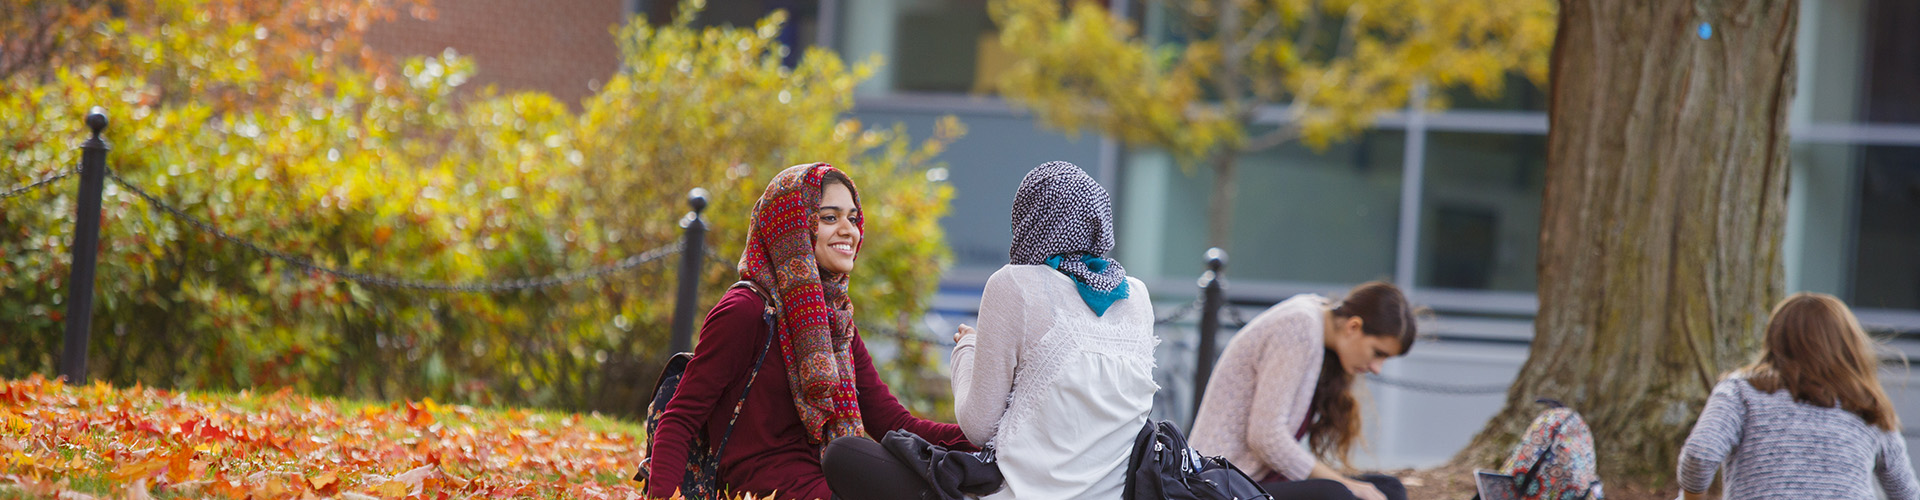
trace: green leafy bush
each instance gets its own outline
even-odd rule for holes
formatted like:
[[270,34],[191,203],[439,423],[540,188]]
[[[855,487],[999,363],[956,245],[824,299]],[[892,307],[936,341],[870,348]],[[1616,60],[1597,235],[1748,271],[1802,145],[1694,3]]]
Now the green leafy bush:
[[[88,107],[109,110],[110,169],[164,201],[246,240],[336,268],[438,282],[494,281],[589,269],[677,242],[690,188],[711,190],[709,245],[722,257],[704,267],[701,313],[735,277],[730,265],[743,245],[747,211],[774,172],[791,164],[824,160],[844,167],[862,187],[870,235],[854,284],[862,323],[899,327],[925,309],[948,253],[936,220],[946,211],[951,189],[924,176],[934,155],[963,130],[954,120],[923,144],[846,118],[853,87],[875,63],[848,65],[828,51],[809,51],[793,69],[780,65],[779,13],[750,28],[691,28],[692,10],[660,27],[636,20],[617,30],[625,67],[577,110],[541,93],[457,92],[474,67],[455,53],[394,63],[360,46],[366,25],[427,5],[347,1],[166,0],[105,5],[27,0],[1,26],[42,24],[56,35],[40,65],[0,69],[0,188],[15,185],[74,165]],[[523,404],[620,412],[637,410],[665,353],[678,255],[600,280],[509,293],[447,293],[368,286],[276,260],[160,213],[112,181],[106,191],[90,361],[91,376],[117,384],[210,389],[285,386],[316,394]],[[76,183],[67,182],[0,203],[0,378],[53,372],[62,336]]]

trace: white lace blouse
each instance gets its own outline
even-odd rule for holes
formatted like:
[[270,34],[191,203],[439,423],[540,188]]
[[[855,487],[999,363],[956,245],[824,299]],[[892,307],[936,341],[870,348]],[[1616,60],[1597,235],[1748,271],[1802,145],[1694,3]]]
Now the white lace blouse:
[[1116,302],[1099,317],[1080,299],[1072,279],[1047,266],[1007,265],[991,276],[983,293],[977,333],[963,337],[953,351],[953,382],[957,420],[970,442],[994,445],[1006,484],[990,499],[1119,499],[1130,449],[1150,410],[1155,392],[1153,312],[1145,285],[1128,277],[1129,297]]

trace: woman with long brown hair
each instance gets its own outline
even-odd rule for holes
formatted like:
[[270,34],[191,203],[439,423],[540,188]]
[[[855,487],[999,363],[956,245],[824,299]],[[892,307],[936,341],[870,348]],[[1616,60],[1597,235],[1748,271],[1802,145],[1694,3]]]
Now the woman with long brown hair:
[[1355,287],[1340,302],[1305,293],[1282,302],[1255,317],[1233,337],[1218,359],[1194,422],[1190,444],[1204,454],[1222,456],[1261,482],[1261,486],[1277,498],[1391,500],[1405,500],[1404,486],[1394,477],[1372,474],[1349,478],[1326,463],[1331,460],[1345,465],[1362,427],[1358,404],[1350,389],[1356,375],[1378,372],[1387,358],[1406,355],[1417,335],[1415,311],[1398,287],[1382,282],[1367,282]]
[[1897,415],[1878,378],[1880,364],[1874,346],[1846,304],[1831,295],[1799,292],[1776,305],[1766,328],[1763,351],[1753,364],[1729,374],[1714,388],[1680,454],[1678,473],[1685,499],[1703,498],[1717,470],[1725,465],[1725,498],[1756,499],[1877,499],[1876,482],[1890,499],[1920,499],[1920,494]]

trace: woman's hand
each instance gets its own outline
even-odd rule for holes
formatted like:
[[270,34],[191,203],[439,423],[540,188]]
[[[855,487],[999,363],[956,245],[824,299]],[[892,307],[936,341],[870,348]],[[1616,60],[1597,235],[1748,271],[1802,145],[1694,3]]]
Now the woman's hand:
[[1361,500],[1386,500],[1385,496],[1371,483],[1364,481],[1348,479],[1341,480],[1353,494],[1356,497]]
[[975,330],[971,327],[964,324],[960,324],[953,338],[954,342],[957,344],[966,336],[975,334]]

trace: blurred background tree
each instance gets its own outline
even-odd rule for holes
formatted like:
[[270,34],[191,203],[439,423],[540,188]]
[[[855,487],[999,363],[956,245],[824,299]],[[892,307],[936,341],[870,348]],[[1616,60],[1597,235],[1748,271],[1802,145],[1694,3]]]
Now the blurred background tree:
[[[1405,108],[1416,86],[1468,87],[1481,96],[1498,95],[1508,74],[1520,73],[1544,83],[1548,48],[1554,32],[1554,4],[1548,0],[1172,0],[1143,2],[1168,14],[1164,31],[1144,34],[1094,1],[993,0],[988,4],[1012,60],[996,88],[1014,103],[1032,110],[1046,125],[1069,131],[1094,130],[1133,145],[1165,148],[1190,169],[1195,163],[1208,163],[1214,174],[1208,212],[1210,245],[1227,247],[1235,187],[1235,170],[1239,157],[1298,140],[1318,149],[1365,129],[1382,112]],[[1415,104],[1444,109],[1446,99],[1437,95]],[[1259,124],[1278,125],[1266,131]]]
[[[924,175],[934,155],[965,130],[951,119],[923,143],[846,118],[853,86],[878,62],[849,65],[830,52],[810,50],[792,67],[782,66],[778,13],[748,28],[691,28],[698,1],[662,27],[636,19],[617,31],[624,67],[576,112],[546,94],[494,92],[454,98],[474,67],[457,53],[395,62],[361,45],[369,24],[400,16],[431,17],[427,2],[330,0],[105,2],[28,0],[0,6],[0,79],[0,185],[10,186],[72,168],[85,110],[98,104],[109,111],[109,167],[132,184],[243,239],[332,267],[437,282],[499,281],[594,268],[678,242],[688,189],[711,190],[709,243],[720,256],[704,269],[701,313],[736,276],[730,265],[742,247],[748,210],[774,172],[793,164],[823,160],[843,166],[860,185],[869,211],[869,239],[853,284],[862,324],[903,329],[926,308],[948,252],[938,225],[952,191]],[[639,408],[664,356],[672,306],[673,258],[599,280],[495,294],[445,293],[369,286],[274,260],[159,213],[126,189],[107,184],[90,376],[113,383],[197,389],[291,386],[308,393],[386,398],[423,397],[487,404],[523,404],[625,413]],[[0,202],[0,377],[52,372],[61,335],[74,208],[70,182]],[[925,366],[926,356],[901,356],[908,370]]]

